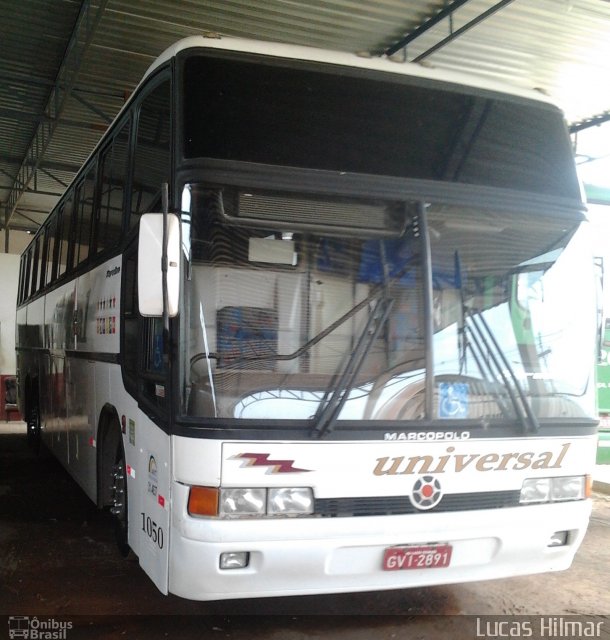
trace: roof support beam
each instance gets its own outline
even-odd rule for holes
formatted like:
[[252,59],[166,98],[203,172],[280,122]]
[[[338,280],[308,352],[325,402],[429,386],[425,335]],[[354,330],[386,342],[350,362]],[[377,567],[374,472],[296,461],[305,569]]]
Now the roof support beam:
[[108,124],[112,123],[112,118],[103,111],[91,103],[82,96],[74,92],[73,95],[74,98],[88,109],[97,115]]
[[[59,162],[47,160],[43,160],[39,165],[50,171],[56,171],[76,174],[81,167],[79,164],[75,164],[63,162]],[[21,162],[21,157],[0,155],[0,161],[12,164],[17,164]],[[10,174],[2,169],[0,171],[4,171],[4,173],[12,179],[14,178],[14,174]]]
[[[15,211],[20,217],[31,223],[36,228],[40,227],[40,222],[37,221],[30,217],[26,215],[25,215],[24,211],[30,211],[27,209],[19,209]],[[37,213],[39,212],[35,212],[33,213]]]
[[572,123],[569,127],[569,130],[571,134],[596,126],[603,124],[606,122],[610,121],[610,110],[583,120],[579,122]]
[[[36,86],[43,86],[51,88],[55,84],[54,81],[43,78],[35,77],[21,73],[4,71],[0,75],[0,81],[7,83],[16,83],[15,88],[18,89],[23,85]],[[126,91],[115,91],[88,86],[74,86],[72,89],[72,94],[84,93],[82,94],[101,96],[111,98],[116,98],[124,103],[126,99]]]
[[21,197],[36,174],[37,169],[45,154],[67,101],[76,82],[85,54],[89,47],[97,27],[106,7],[108,0],[99,0],[94,7],[92,0],[83,0],[78,17],[44,110],[45,118],[39,123],[8,196],[5,212],[5,229],[9,227],[11,219]]
[[64,189],[68,187],[68,183],[65,182],[56,176],[54,175],[49,171],[40,166],[39,165],[38,170],[39,171],[43,173],[62,186]]
[[[64,190],[56,191],[50,191],[34,189],[29,188],[23,193],[58,197],[58,198],[62,195]],[[6,187],[0,186],[0,190],[7,190],[11,187]],[[4,227],[0,226],[0,230]]]
[[470,0],[453,0],[436,14],[421,24],[407,35],[386,50],[385,53],[388,57],[394,54],[424,33],[446,18],[451,16],[457,9],[467,3]]
[[[37,123],[39,127],[43,124],[51,124],[51,121],[46,114],[37,114],[30,112],[8,107],[0,107],[0,116],[21,122]],[[60,125],[67,127],[91,130],[105,131],[107,128],[107,124],[61,118],[53,123],[55,126]],[[103,119],[107,122],[110,120],[104,114]]]
[[419,62],[435,52],[450,42],[464,34],[467,31],[515,0],[500,0],[500,1],[455,31],[452,30],[450,34],[435,45],[413,59],[412,62]]
[[430,48],[413,59],[412,62],[419,62],[462,35],[466,32],[504,7],[515,0],[501,0],[468,22],[458,29],[454,31],[453,26],[453,16],[456,10],[468,2],[468,0],[455,0],[448,4],[434,16],[419,26],[406,36],[386,50],[386,55],[390,56],[406,46],[445,18],[449,18],[449,35]]

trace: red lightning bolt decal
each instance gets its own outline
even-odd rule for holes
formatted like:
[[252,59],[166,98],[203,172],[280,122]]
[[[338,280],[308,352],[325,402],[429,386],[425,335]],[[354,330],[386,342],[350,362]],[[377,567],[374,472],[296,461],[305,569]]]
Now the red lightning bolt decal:
[[295,460],[273,460],[269,459],[269,454],[249,453],[241,453],[233,457],[237,459],[245,459],[245,464],[242,466],[264,466],[271,467],[266,473],[283,473],[306,472],[312,471],[305,469],[297,468],[293,466]]

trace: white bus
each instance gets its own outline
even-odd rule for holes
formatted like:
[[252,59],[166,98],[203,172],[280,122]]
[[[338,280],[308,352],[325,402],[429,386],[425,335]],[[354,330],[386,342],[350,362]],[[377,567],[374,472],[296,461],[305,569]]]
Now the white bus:
[[201,600],[377,590],[488,579],[568,568],[583,538],[590,513],[590,476],[596,445],[594,362],[596,323],[593,261],[569,137],[561,112],[540,93],[503,92],[487,83],[407,64],[277,44],[195,37],[181,41],[159,57],[23,255],[17,316],[19,397],[32,445],[45,444],[96,504],[114,513],[121,552],[132,552],[161,592]]

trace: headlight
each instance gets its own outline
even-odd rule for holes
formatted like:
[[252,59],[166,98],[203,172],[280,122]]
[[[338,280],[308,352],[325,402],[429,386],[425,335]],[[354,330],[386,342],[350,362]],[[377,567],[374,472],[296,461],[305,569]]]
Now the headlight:
[[574,477],[567,477],[553,478],[551,493],[551,500],[555,501],[574,500],[579,500],[584,498],[585,490],[585,476],[576,476]]
[[589,496],[587,476],[570,476],[568,477],[540,478],[531,478],[524,480],[521,490],[520,499],[520,504],[526,504],[550,502],[577,500],[584,499]]
[[311,515],[314,510],[313,488],[296,488],[292,487],[274,488],[220,488],[197,486],[190,486],[187,510],[189,515],[196,517],[214,517],[227,518],[268,517]]
[[541,502],[546,502],[549,500],[551,489],[551,478],[532,478],[524,480],[521,490],[520,503],[525,504]]
[[219,503],[219,516],[259,516],[265,514],[266,502],[266,489],[262,488],[233,488],[229,489],[221,489]]
[[272,488],[268,490],[267,511],[268,515],[296,515],[311,514],[313,511],[313,497],[311,488]]

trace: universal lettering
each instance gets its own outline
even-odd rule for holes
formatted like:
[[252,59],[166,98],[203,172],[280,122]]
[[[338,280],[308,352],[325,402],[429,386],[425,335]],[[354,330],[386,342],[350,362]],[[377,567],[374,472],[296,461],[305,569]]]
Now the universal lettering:
[[570,443],[564,443],[559,452],[547,451],[539,453],[532,452],[482,453],[455,454],[455,447],[449,445],[442,456],[422,455],[409,457],[405,456],[392,457],[388,456],[377,458],[373,473],[377,476],[389,475],[438,474],[449,472],[459,473],[469,469],[480,472],[511,471],[521,471],[529,468],[536,469],[560,469],[570,447]]
[[457,454],[454,456],[455,462],[455,472],[461,472],[466,468],[475,460],[481,455],[479,454],[469,454],[467,455]]
[[[439,457],[439,463],[433,471],[432,469],[432,473],[443,473],[445,467],[451,458],[451,455],[445,455]],[[451,454],[455,451],[455,447],[450,446],[446,450],[447,454]]]

